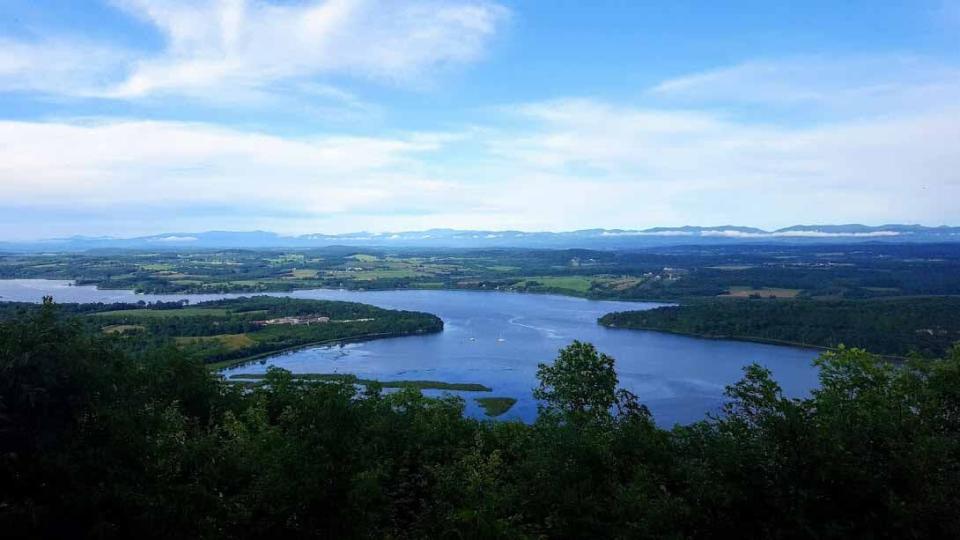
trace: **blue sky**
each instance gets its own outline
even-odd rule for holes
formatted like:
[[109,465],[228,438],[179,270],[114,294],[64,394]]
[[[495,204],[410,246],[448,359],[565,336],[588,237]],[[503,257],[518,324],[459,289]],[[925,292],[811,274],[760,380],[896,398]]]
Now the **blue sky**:
[[410,230],[436,227],[557,230],[729,223],[767,227],[830,222],[959,224],[960,201],[960,4],[957,0],[844,2],[446,1],[299,0],[4,0],[0,13],[0,238],[23,239],[77,234],[126,236],[173,231],[266,229],[286,233]]

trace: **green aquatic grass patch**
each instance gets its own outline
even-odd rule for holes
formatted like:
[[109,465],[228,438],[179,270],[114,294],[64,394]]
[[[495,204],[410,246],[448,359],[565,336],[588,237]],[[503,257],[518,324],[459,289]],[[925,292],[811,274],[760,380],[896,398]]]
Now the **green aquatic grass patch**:
[[509,411],[516,403],[517,399],[509,397],[483,397],[481,398],[475,398],[475,400],[484,410],[485,415],[489,417],[497,417]]

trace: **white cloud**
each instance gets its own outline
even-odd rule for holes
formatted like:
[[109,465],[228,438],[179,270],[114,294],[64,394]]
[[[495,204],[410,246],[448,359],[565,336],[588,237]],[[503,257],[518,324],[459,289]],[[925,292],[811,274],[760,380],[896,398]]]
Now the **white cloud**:
[[750,238],[754,239],[765,238],[775,238],[779,237],[788,238],[871,238],[899,236],[900,232],[894,231],[846,232],[828,232],[816,230],[799,230],[768,232],[751,232],[735,230],[709,230],[701,232],[701,236],[710,237],[739,238]]
[[76,40],[45,40],[28,42],[0,38],[0,91],[33,91],[52,94],[64,94],[73,96],[98,94],[104,86],[122,75],[122,66],[131,59],[128,53],[102,45]]
[[458,193],[447,184],[422,173],[416,156],[438,150],[445,139],[443,135],[413,134],[396,139],[333,136],[297,139],[189,123],[126,121],[79,124],[0,121],[0,186],[5,204],[23,207],[40,207],[61,204],[103,211],[112,207],[136,206],[181,208],[186,214],[197,208],[214,207],[250,208],[263,213],[283,211],[316,215],[396,209],[425,209],[458,201]]
[[688,231],[670,230],[664,231],[603,231],[600,236],[611,236],[618,237],[623,236],[627,237],[638,236],[661,236],[665,237],[684,236],[693,236],[693,232]]
[[[489,114],[483,124],[452,133],[405,133],[376,137],[337,136],[289,137],[195,123],[126,121],[78,122],[0,122],[0,195],[7,208],[31,209],[67,205],[97,216],[113,216],[122,208],[165,208],[164,218],[125,220],[140,233],[175,230],[264,228],[289,233],[410,230],[438,227],[557,230],[600,227],[630,229],[661,225],[736,223],[772,229],[797,223],[834,222],[956,224],[960,185],[960,113],[951,70],[927,71],[921,85],[914,78],[884,92],[882,101],[898,105],[878,113],[874,107],[835,106],[856,112],[800,123],[762,121],[717,110],[710,101],[667,107],[655,100],[639,104],[576,97],[511,106],[505,123]],[[313,90],[348,101],[353,97],[321,85]],[[100,229],[83,232],[115,232],[118,225],[105,222]],[[851,78],[846,88],[865,88],[870,84]],[[783,234],[814,236],[829,234],[815,231]]]
[[[530,184],[529,178],[549,178],[540,195],[527,194],[540,204],[560,207],[569,220],[588,214],[587,226],[636,227],[642,225],[733,223],[775,227],[807,222],[861,221],[871,223],[914,221],[935,224],[956,222],[960,187],[960,103],[954,99],[924,100],[907,84],[901,93],[889,95],[902,105],[895,110],[837,118],[799,125],[778,125],[703,109],[674,109],[617,104],[591,99],[565,99],[518,106],[513,111],[526,121],[527,128],[493,135],[489,142],[491,151],[509,163],[523,183]],[[932,86],[950,83],[931,79]],[[577,197],[564,196],[571,190]]]
[[124,48],[120,45],[67,36],[29,41],[0,38],[0,91],[24,90],[53,95],[131,99],[157,95],[181,95],[222,103],[261,100],[271,93],[299,92],[329,100],[348,108],[368,107],[351,94],[317,80],[340,74],[405,85],[422,85],[436,70],[481,59],[490,41],[509,16],[509,10],[490,0],[328,0],[278,4],[260,0],[112,0],[113,4],[157,29],[164,42],[161,50],[152,52]]
[[151,239],[151,241],[156,242],[168,242],[173,243],[194,242],[198,240],[198,238],[193,236],[179,236],[174,235],[170,236],[167,236]]
[[116,97],[136,97],[154,93],[198,93],[214,88],[261,88],[275,81],[341,72],[379,80],[411,82],[437,67],[474,61],[483,55],[487,43],[507,16],[506,9],[489,1],[448,1],[330,0],[295,4],[275,4],[250,0],[116,0],[119,5],[157,27],[168,42],[160,56],[139,61],[130,77],[109,92]]
[[[125,121],[86,123],[0,122],[0,192],[7,207],[42,209],[65,205],[98,216],[111,216],[120,209],[167,208],[162,218],[137,221],[138,233],[217,228],[268,229],[294,233],[425,229],[435,227],[556,230],[599,227],[633,229],[659,225],[735,223],[771,228],[809,222],[887,222],[955,223],[960,190],[960,107],[927,113],[838,122],[802,128],[759,126],[698,111],[651,110],[590,100],[561,100],[519,107],[524,128],[432,134],[407,133],[391,137],[285,137],[192,123]],[[463,142],[476,150],[469,163],[442,158]],[[85,232],[113,232],[116,223]],[[796,235],[824,236],[813,231]]]
[[848,237],[863,238],[899,236],[901,233],[897,231],[888,231],[882,230],[878,231],[864,232],[834,233],[815,230],[805,231],[799,230],[797,231],[783,231],[772,233],[772,236],[779,237],[796,237],[819,238]]
[[821,113],[827,111],[832,114],[871,113],[911,110],[921,107],[933,108],[955,100],[960,91],[960,69],[919,57],[900,55],[883,55],[848,58],[829,58],[814,56],[785,59],[752,61],[663,81],[649,91],[652,96],[689,104],[708,105],[758,105],[812,107]]

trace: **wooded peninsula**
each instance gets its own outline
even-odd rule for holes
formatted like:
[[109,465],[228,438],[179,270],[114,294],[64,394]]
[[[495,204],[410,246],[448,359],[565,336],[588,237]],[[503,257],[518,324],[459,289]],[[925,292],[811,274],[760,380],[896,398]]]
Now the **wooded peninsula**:
[[[184,302],[161,302],[143,305],[124,303],[65,304],[58,307],[65,313],[79,316],[77,320],[93,330],[107,335],[127,349],[142,351],[163,347],[174,347],[186,357],[193,358],[215,369],[246,362],[260,357],[307,346],[438,332],[443,330],[443,321],[434,315],[418,312],[384,309],[360,303],[259,296],[212,301],[191,305]],[[24,303],[0,303],[0,319],[17,317],[38,309],[39,305]]]
[[833,348],[842,345],[864,348],[886,355],[903,356],[913,353],[928,357],[942,357],[960,337],[960,297],[927,297],[923,298],[888,298],[880,300],[740,299],[692,302],[649,310],[611,313],[599,318],[600,323],[606,327],[669,332],[702,337],[759,341],[781,344]]

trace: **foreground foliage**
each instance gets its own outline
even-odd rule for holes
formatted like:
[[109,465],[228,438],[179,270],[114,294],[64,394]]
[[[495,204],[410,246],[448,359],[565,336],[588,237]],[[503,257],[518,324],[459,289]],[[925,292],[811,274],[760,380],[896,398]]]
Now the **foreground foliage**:
[[533,425],[464,419],[461,399],[427,399],[413,388],[386,395],[373,384],[359,391],[348,381],[324,383],[297,381],[284,371],[271,370],[264,385],[243,389],[212,379],[207,368],[171,347],[134,354],[46,305],[42,310],[0,325],[0,523],[8,536],[128,537],[533,538],[861,537],[910,538],[957,537],[960,531],[960,348],[943,359],[894,366],[858,349],[843,349],[820,357],[821,387],[807,400],[786,399],[766,369],[750,365],[741,381],[728,389],[729,403],[717,417],[667,431],[656,426],[636,397],[618,389],[612,360],[577,342],[540,370],[541,415]]

